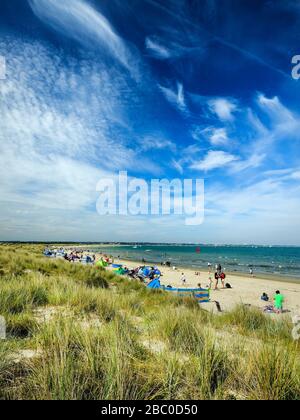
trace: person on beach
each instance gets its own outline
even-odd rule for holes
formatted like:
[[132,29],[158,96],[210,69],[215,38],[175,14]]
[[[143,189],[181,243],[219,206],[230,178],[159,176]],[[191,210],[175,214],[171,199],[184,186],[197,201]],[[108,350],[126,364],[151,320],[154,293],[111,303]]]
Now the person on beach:
[[219,277],[221,280],[221,282],[224,290],[226,288],[225,286],[225,282],[226,276],[224,272],[223,271]]
[[269,302],[269,300],[270,300],[268,295],[265,293],[263,293],[262,297],[261,295],[261,300],[265,302]]
[[215,281],[216,281],[215,285],[215,289],[213,290],[219,290],[218,288],[219,280],[221,280],[224,288],[224,277],[222,280],[222,267],[220,263],[218,264],[216,264]]
[[187,285],[186,284],[186,278],[184,273],[182,273],[181,280],[183,286]]
[[215,287],[214,289],[215,291],[219,290],[218,287],[220,277],[219,276],[218,272],[217,271],[215,274]]
[[283,309],[284,297],[278,289],[274,297],[274,306],[276,313],[280,314],[283,313]]

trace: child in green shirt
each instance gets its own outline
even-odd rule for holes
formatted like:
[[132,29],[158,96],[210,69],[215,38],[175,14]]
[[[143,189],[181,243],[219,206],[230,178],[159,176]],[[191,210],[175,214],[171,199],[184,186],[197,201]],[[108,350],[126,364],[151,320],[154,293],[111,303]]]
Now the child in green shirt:
[[276,293],[274,297],[274,306],[277,313],[282,313],[283,311],[284,296],[279,292],[281,291],[276,291]]

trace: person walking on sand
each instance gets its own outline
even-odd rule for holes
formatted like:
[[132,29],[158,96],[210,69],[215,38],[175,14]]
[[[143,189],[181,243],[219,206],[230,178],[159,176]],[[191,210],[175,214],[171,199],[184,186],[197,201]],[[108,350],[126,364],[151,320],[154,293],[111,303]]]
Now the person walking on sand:
[[187,285],[186,284],[186,278],[184,273],[182,273],[181,280],[183,286]]
[[219,277],[221,276],[222,272],[222,267],[220,263],[216,265],[216,271]]
[[208,263],[208,268],[209,276],[211,274],[212,270],[212,264],[210,263]]
[[214,290],[216,291],[219,290],[218,287],[220,277],[218,273],[219,272],[215,272],[215,286]]
[[225,282],[226,276],[224,272],[222,272],[219,278],[220,278],[222,285],[223,289],[227,288],[225,286]]
[[276,313],[280,314],[283,313],[283,309],[284,297],[278,289],[274,297],[274,306]]

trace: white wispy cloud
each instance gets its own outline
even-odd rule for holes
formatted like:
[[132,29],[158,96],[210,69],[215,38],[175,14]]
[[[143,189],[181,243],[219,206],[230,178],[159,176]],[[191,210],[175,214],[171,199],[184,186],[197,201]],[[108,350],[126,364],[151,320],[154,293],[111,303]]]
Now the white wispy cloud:
[[[263,167],[268,162],[275,161],[280,158],[277,154],[277,149],[280,153],[280,144],[286,143],[289,148],[293,143],[297,148],[297,143],[300,139],[300,120],[298,115],[293,111],[283,104],[277,96],[269,98],[263,94],[254,95],[253,108],[243,108],[239,106],[239,102],[235,99],[213,98],[207,98],[197,95],[193,95],[193,101],[204,109],[208,103],[210,114],[204,114],[209,124],[205,129],[203,126],[195,127],[191,130],[191,137],[202,145],[204,140],[215,147],[227,147],[231,149],[232,156],[236,155],[240,156],[229,164],[225,160],[229,174],[236,176],[247,170],[250,175],[251,169],[254,176],[257,174],[257,168]],[[198,165],[202,166],[203,159],[196,158],[192,160],[192,169]],[[222,122],[223,127],[215,127],[214,115]],[[235,112],[239,112],[239,119],[235,118]]]
[[146,136],[140,140],[140,146],[142,151],[157,150],[169,150],[173,152],[176,152],[177,148],[176,143],[175,143],[170,140],[165,139],[159,136]]
[[297,217],[297,209],[300,204],[300,189],[299,185],[294,185],[271,177],[258,182],[250,182],[248,185],[242,182],[240,186],[220,187],[213,188],[206,192],[206,203],[207,209],[214,209],[214,215],[210,219],[210,223],[216,227],[225,227],[224,238],[231,233],[226,228],[227,226],[231,230],[233,225],[237,231],[237,238],[243,238],[245,243],[260,243],[266,238],[275,244],[291,244],[298,243],[297,236],[294,232],[298,232],[300,226],[299,217]]
[[293,122],[295,119],[293,113],[283,105],[277,96],[276,96],[272,98],[268,98],[264,95],[263,94],[259,94],[257,100],[258,103],[262,110],[265,112],[277,123],[281,122],[286,123]]
[[160,43],[156,38],[152,37],[147,37],[145,42],[146,48],[152,56],[158,59],[164,60],[169,59],[173,56],[169,49]]
[[[258,113],[253,110],[248,110],[247,115],[249,126],[249,131],[251,130],[254,135],[250,146],[246,146],[248,153],[258,156],[270,157],[275,156],[277,145],[284,142],[288,147],[300,140],[300,128],[299,115],[285,106],[278,97],[269,98],[262,94],[260,94],[256,97],[255,101],[258,106]],[[266,123],[266,116],[268,120]]]
[[188,108],[187,108],[184,90],[184,88],[182,84],[178,82],[176,90],[169,88],[161,86],[159,86],[164,95],[168,101],[180,111],[185,114],[188,112]]
[[184,173],[184,169],[182,161],[178,161],[174,159],[172,161],[172,165],[175,170],[182,175]]
[[276,181],[296,181],[300,180],[300,168],[288,168],[286,169],[281,169],[268,171],[264,172],[264,176],[270,178],[276,179]]
[[237,161],[232,164],[230,168],[230,172],[241,173],[246,170],[250,169],[254,169],[260,167],[267,157],[267,154],[255,154],[255,153],[246,158],[243,160]]
[[229,139],[227,131],[227,130],[228,129],[224,128],[206,127],[208,128],[194,131],[193,134],[195,138],[195,139],[200,140],[202,136],[203,137],[207,139],[213,146],[223,146],[228,144],[229,143]]
[[223,151],[209,151],[206,156],[202,160],[194,162],[191,166],[191,170],[192,169],[200,171],[210,171],[216,169],[222,168],[239,159],[238,157],[229,153],[227,153]]
[[134,73],[136,72],[136,66],[133,56],[128,47],[122,39],[116,32],[108,20],[97,10],[84,0],[70,0],[66,1],[56,0],[29,0],[30,6],[37,17],[50,27],[68,37],[73,39],[86,46],[98,46],[105,49],[117,60],[123,64],[126,68]]
[[[173,26],[177,25],[181,27],[188,28],[188,34],[196,32],[195,39],[200,43],[208,42],[212,39],[222,46],[239,53],[242,57],[255,62],[264,67],[277,73],[285,78],[290,78],[290,74],[275,65],[267,59],[263,53],[259,53],[251,47],[241,47],[238,42],[231,42],[232,34],[227,40],[225,36],[218,36],[214,30],[211,30],[207,27],[202,29],[199,37],[199,25],[194,20],[195,8],[199,7],[205,13],[206,17],[213,17],[216,13],[217,8],[215,0],[210,0],[200,3],[194,2],[190,3],[190,8],[187,8],[185,2],[172,2],[168,5],[162,5],[161,2],[154,0],[144,0],[170,17],[174,20]],[[295,11],[295,18],[299,20],[299,8],[296,1],[292,0],[288,0],[283,7],[283,3],[271,2],[269,5],[270,8],[281,8]],[[270,46],[274,49],[274,44]]]
[[[146,49],[149,55],[156,59],[161,60],[173,60],[181,59],[185,56],[191,56],[195,54],[199,56],[203,53],[204,49],[201,47],[199,38],[194,40],[194,45],[187,42],[186,45],[183,41],[182,36],[183,36],[182,32],[174,30],[175,29],[170,30],[170,28],[164,28],[165,33],[164,37],[154,36],[150,36],[146,37],[145,44]],[[186,41],[191,41],[190,39]]]
[[122,101],[122,91],[129,88],[121,74],[111,68],[84,60],[75,62],[64,59],[39,43],[29,43],[7,39],[5,43],[0,43],[0,53],[8,59],[7,80],[0,83],[0,175],[2,179],[0,187],[1,207],[10,206],[16,203],[43,208],[45,218],[49,209],[72,210],[84,211],[88,207],[93,206],[96,201],[96,185],[101,177],[114,176],[116,171],[138,169],[158,171],[154,163],[144,158],[142,163],[136,157],[136,153],[129,147],[126,138],[120,137],[120,132],[127,130],[127,120]]
[[234,113],[237,109],[237,105],[236,102],[230,99],[224,98],[216,98],[209,100],[208,105],[212,113],[213,113],[222,121],[232,121],[234,118]]
[[227,144],[229,140],[226,129],[225,128],[222,128],[218,129],[213,129],[211,133],[210,140],[211,144],[215,146],[224,145],[226,145]]

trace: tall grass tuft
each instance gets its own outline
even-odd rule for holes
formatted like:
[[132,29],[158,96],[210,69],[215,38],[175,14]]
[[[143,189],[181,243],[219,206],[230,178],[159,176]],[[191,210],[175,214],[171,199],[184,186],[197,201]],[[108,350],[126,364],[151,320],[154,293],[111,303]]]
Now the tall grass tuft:
[[29,277],[25,277],[24,281],[21,282],[15,279],[6,278],[0,282],[0,313],[5,314],[19,314],[27,310],[29,310],[35,307],[44,305],[48,303],[48,296],[47,291],[39,279],[33,279]]
[[248,395],[249,399],[256,400],[300,400],[300,394],[299,366],[297,364],[297,351],[295,346],[290,346],[287,348],[282,348],[274,343],[273,345],[264,345],[263,348],[257,350],[252,353],[249,359],[247,373],[243,381],[245,390]]
[[224,385],[234,369],[234,362],[229,359],[227,351],[225,348],[220,348],[217,343],[214,337],[208,332],[205,336],[205,344],[198,353],[197,359],[195,367],[196,383],[200,399],[209,399],[220,398],[224,393]]
[[204,332],[206,325],[202,320],[200,311],[187,310],[181,309],[166,310],[158,313],[157,333],[164,339],[168,341],[171,350],[197,354],[204,347]]
[[35,319],[31,314],[27,313],[18,314],[10,315],[6,318],[7,326],[7,333],[9,337],[16,338],[27,338],[32,337],[37,330],[38,329],[38,325]]
[[31,363],[30,373],[24,380],[22,388],[23,398],[36,399],[66,400],[125,399],[136,399],[145,398],[147,390],[145,378],[141,375],[139,368],[143,362],[145,355],[143,350],[138,344],[134,331],[126,319],[119,319],[105,326],[101,331],[92,328],[84,329],[72,321],[62,319],[58,322],[45,327],[38,339],[37,345],[42,351],[43,357]]
[[258,309],[240,305],[238,305],[235,309],[224,315],[215,319],[214,324],[218,327],[232,326],[237,327],[237,333],[244,335],[251,335],[255,334],[258,338],[266,340],[268,339],[275,340],[273,339],[292,342],[292,334],[291,336],[292,325],[290,317],[282,318],[280,320],[274,319],[267,315],[266,315]]

